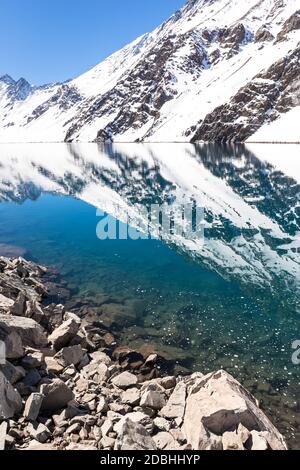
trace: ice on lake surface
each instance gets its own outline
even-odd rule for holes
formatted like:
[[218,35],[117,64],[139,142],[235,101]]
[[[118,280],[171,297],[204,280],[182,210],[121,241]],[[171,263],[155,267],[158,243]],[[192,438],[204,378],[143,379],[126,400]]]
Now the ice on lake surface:
[[[102,146],[95,144],[29,144],[25,145],[0,145],[0,252],[12,253],[13,249],[43,264],[58,267],[71,296],[65,299],[68,307],[81,301],[109,327],[118,331],[125,345],[151,351],[156,350],[178,362],[177,371],[193,370],[210,371],[223,367],[236,377],[261,400],[264,408],[289,439],[290,445],[300,448],[300,366],[292,363],[292,343],[300,337],[299,325],[300,257],[300,147],[296,145],[258,145],[116,144]],[[95,208],[108,212],[121,228],[129,216],[131,228],[139,227],[146,217],[143,207],[166,204],[180,205],[184,199],[204,209],[204,241],[175,233],[155,239],[124,240],[118,239],[99,240],[95,234],[99,218]]]

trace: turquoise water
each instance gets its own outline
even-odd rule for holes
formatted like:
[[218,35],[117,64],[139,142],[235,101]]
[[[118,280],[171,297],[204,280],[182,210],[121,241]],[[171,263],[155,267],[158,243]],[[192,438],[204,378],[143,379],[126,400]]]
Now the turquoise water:
[[[164,195],[167,189],[186,184],[164,174],[159,159],[150,165],[148,160],[136,162],[136,158],[108,149],[99,153],[99,161],[87,151],[78,153],[75,147],[66,157],[61,149],[55,151],[62,157],[44,167],[43,152],[33,158],[34,152],[4,154],[0,160],[2,165],[0,217],[0,243],[21,247],[26,250],[26,256],[40,263],[57,267],[72,295],[65,300],[70,307],[80,300],[91,306],[101,319],[112,323],[124,342],[134,348],[146,347],[159,350],[168,357],[178,361],[177,371],[196,370],[207,372],[223,367],[239,379],[261,400],[264,407],[288,438],[291,446],[299,448],[300,442],[299,391],[299,367],[292,363],[292,343],[299,335],[298,291],[297,250],[293,249],[289,258],[285,259],[286,252],[279,249],[283,242],[267,233],[263,239],[267,247],[259,248],[251,242],[259,228],[253,226],[242,230],[248,244],[243,251],[243,270],[233,268],[225,257],[221,268],[216,268],[215,260],[200,253],[191,252],[175,240],[170,243],[160,240],[99,240],[95,234],[98,221],[94,200],[98,197],[102,204],[117,195],[127,204]],[[265,178],[266,167],[262,170],[260,161],[251,157],[241,179],[234,182],[235,193],[243,202],[251,196],[258,198],[255,206],[284,232],[284,243],[288,243],[295,234],[294,225],[298,225],[296,183],[291,197],[291,180],[268,165],[269,179],[272,172],[274,194],[268,184],[254,184],[260,174]],[[225,167],[230,176],[226,184],[231,187],[232,169],[241,172],[232,155],[233,168],[227,155],[225,160],[219,155],[217,160],[198,168],[208,180],[207,169],[215,176],[210,196],[222,205],[226,197],[223,186]],[[223,242],[222,253],[236,243],[236,234],[241,228],[217,214],[223,225],[207,229],[206,236]],[[250,277],[254,259],[264,266],[264,274],[268,280],[264,286]],[[296,217],[293,221],[285,216],[286,207],[294,204]],[[250,171],[252,179],[246,190],[241,185]],[[241,211],[240,200],[235,200],[234,213]],[[211,205],[206,220],[216,217]],[[200,151],[194,158],[203,165],[203,156]],[[274,263],[269,262],[271,246],[273,257],[278,255]],[[262,201],[262,195],[268,196],[268,205]],[[284,261],[283,274],[277,267]],[[187,158],[187,153],[182,151],[182,159]],[[221,173],[219,187],[216,176]],[[220,197],[220,187],[225,195]],[[253,225],[259,216],[255,215]],[[278,178],[278,188],[274,187]],[[287,202],[281,194],[286,194]]]

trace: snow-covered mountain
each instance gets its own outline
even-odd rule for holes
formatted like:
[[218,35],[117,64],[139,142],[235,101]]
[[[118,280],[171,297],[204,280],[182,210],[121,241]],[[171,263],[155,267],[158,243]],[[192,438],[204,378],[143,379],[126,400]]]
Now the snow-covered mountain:
[[97,141],[111,140],[119,142],[158,141],[287,141],[300,142],[300,133],[298,124],[300,117],[300,0],[190,0],[167,21],[152,32],[144,35],[111,56],[88,72],[73,80],[64,83],[41,87],[32,87],[23,79],[16,82],[7,75],[0,79],[0,142],[30,142]]

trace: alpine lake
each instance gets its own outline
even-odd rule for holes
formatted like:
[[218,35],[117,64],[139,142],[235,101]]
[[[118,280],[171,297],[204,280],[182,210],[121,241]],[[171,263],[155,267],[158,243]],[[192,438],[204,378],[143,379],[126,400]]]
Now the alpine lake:
[[[300,147],[296,145],[138,144],[20,144],[0,146],[0,255],[14,256],[19,255],[56,269],[62,286],[61,291],[53,294],[71,310],[79,309],[96,318],[118,335],[122,344],[144,352],[157,352],[174,363],[174,371],[181,374],[192,371],[210,372],[223,368],[233,375],[260,400],[262,407],[287,438],[290,448],[300,448],[300,358],[295,341],[300,339]],[[184,231],[163,233],[161,216],[147,219],[150,207],[172,207],[180,211],[184,202],[202,208],[202,238],[197,237],[195,230],[186,237]],[[150,219],[155,236],[146,236],[137,230]]]

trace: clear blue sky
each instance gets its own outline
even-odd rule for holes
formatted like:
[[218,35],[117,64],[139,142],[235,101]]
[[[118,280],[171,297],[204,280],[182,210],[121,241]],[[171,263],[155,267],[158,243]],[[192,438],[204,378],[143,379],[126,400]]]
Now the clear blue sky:
[[186,0],[0,0],[0,75],[7,73],[16,78],[23,76],[33,84],[41,84],[56,81],[62,81],[76,76],[87,70],[115,51],[140,35],[153,29],[184,4]]

